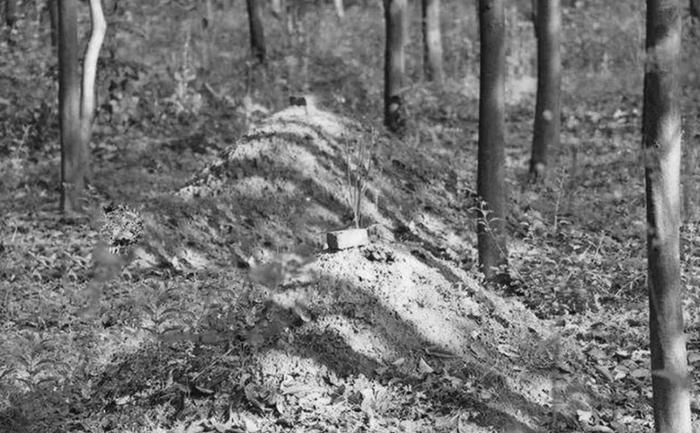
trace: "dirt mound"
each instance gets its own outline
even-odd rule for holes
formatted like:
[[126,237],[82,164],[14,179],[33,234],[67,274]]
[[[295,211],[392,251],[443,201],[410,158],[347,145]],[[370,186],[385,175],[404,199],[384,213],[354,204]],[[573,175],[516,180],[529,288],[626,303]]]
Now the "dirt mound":
[[[441,371],[478,378],[488,394],[484,399],[490,425],[516,422],[524,428],[536,428],[558,390],[553,377],[562,347],[537,318],[516,301],[502,299],[482,289],[474,277],[464,270],[460,256],[470,249],[469,240],[457,232],[461,208],[455,204],[458,191],[445,188],[444,180],[423,175],[409,160],[396,158],[397,144],[352,121],[312,108],[292,107],[274,115],[224,151],[219,159],[177,192],[186,200],[223,200],[232,207],[226,213],[242,222],[238,229],[252,240],[258,232],[267,233],[267,251],[293,251],[301,244],[312,246],[314,259],[300,264],[295,255],[257,257],[268,264],[253,265],[258,281],[266,284],[273,312],[269,308],[247,334],[251,343],[261,348],[291,329],[294,344],[285,348],[284,354],[269,352],[263,356],[312,358],[338,376],[388,374],[402,378],[421,377]],[[378,223],[393,231],[395,238],[377,241],[368,246],[333,253],[322,250],[325,232],[350,226],[353,217],[347,175],[365,162],[354,160],[358,146],[369,146],[376,169],[366,177],[367,189],[362,214],[366,223]],[[309,375],[309,363],[301,363],[304,375]],[[276,359],[274,370],[283,368]],[[575,404],[588,404],[574,397]]]
[[372,127],[311,107],[291,107],[272,116],[230,146],[211,164],[178,191],[178,196],[188,199],[208,197],[214,200],[226,199],[236,207],[232,210],[242,223],[265,238],[260,243],[270,244],[283,251],[301,244],[323,247],[326,231],[342,229],[353,225],[354,198],[358,195],[357,180],[362,182],[361,222],[365,226],[378,223],[394,231],[401,240],[423,244],[435,255],[450,259],[471,261],[473,240],[464,230],[458,230],[466,215],[464,202],[453,173],[431,172],[429,158],[419,150],[382,135]]
[[[310,107],[292,107],[274,115],[261,125],[252,129],[238,142],[225,151],[218,160],[203,171],[177,193],[183,198],[210,197],[224,194],[240,205],[238,210],[252,217],[261,216],[268,218],[267,227],[256,227],[262,231],[278,231],[279,227],[269,227],[277,222],[283,222],[306,242],[317,244],[325,231],[347,227],[352,221],[352,207],[350,203],[351,186],[347,182],[348,174],[355,169],[354,164],[360,164],[353,157],[358,147],[371,145],[362,140],[371,140],[368,134],[356,123]],[[378,211],[376,203],[365,201],[362,211],[366,221],[377,222],[391,225],[391,221]],[[377,192],[370,186],[367,193],[370,197]]]

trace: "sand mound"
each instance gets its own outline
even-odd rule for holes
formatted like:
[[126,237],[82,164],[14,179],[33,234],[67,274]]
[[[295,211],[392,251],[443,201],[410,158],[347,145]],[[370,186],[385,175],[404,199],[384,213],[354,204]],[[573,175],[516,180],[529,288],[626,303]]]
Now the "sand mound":
[[[294,106],[276,114],[244,136],[177,193],[188,200],[209,199],[226,201],[247,232],[268,232],[270,249],[289,251],[301,243],[314,246],[314,261],[300,265],[303,270],[273,277],[269,297],[278,307],[277,313],[267,311],[249,334],[258,345],[277,337],[282,329],[293,328],[295,345],[285,352],[290,356],[311,357],[340,375],[366,374],[391,368],[398,374],[424,373],[447,366],[466,369],[471,376],[496,378],[487,385],[493,393],[504,397],[489,404],[493,410],[519,419],[526,425],[537,424],[522,412],[524,401],[542,408],[549,404],[553,383],[550,376],[560,349],[556,339],[551,339],[546,326],[516,301],[503,299],[483,290],[457,259],[471,246],[455,227],[465,218],[454,195],[441,182],[427,177],[399,158],[392,158],[394,143],[350,120],[317,110]],[[368,186],[362,212],[366,223],[378,223],[394,231],[394,241],[375,242],[368,246],[333,253],[322,250],[325,232],[350,226],[352,218],[346,183],[348,172],[360,163],[351,159],[359,146],[370,146],[377,169],[366,178]],[[261,272],[277,272],[287,265],[282,263]],[[297,282],[294,273],[314,276]],[[288,315],[292,309],[301,320]],[[285,262],[268,254],[267,259]]]
[[[352,188],[348,181],[348,174],[356,172],[359,161],[354,157],[359,147],[374,144],[364,141],[372,139],[370,134],[357,123],[313,108],[291,107],[272,116],[260,126],[253,128],[238,142],[225,151],[215,163],[209,166],[178,192],[179,196],[189,199],[200,197],[215,197],[224,194],[240,205],[239,212],[248,213],[252,210],[269,219],[269,223],[284,223],[295,230],[296,237],[314,244],[322,241],[322,233],[347,227],[351,224],[352,216],[351,196]],[[364,193],[370,200],[365,200],[361,208],[365,222],[393,225],[376,207],[377,189],[370,178],[366,178],[368,188]]]

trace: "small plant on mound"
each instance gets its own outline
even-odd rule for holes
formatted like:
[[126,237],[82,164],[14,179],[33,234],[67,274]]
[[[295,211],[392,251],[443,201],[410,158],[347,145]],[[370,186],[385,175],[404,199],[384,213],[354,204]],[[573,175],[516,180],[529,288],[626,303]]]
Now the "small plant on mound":
[[[346,183],[345,188],[345,197],[346,205],[352,210],[353,216],[353,221],[355,228],[360,228],[362,224],[362,201],[368,189],[368,180],[374,169],[373,162],[374,147],[377,140],[376,134],[373,130],[358,137],[350,137],[346,135],[342,137],[344,145]],[[375,202],[377,196],[375,192]]]

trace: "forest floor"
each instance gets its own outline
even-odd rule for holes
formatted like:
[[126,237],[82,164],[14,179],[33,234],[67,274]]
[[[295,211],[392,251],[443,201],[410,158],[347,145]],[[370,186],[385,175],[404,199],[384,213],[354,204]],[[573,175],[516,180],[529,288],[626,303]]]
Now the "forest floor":
[[[57,211],[59,158],[55,106],[42,98],[52,91],[50,52],[28,35],[18,46],[1,46],[7,60],[0,73],[0,124],[5,133],[0,146],[0,348],[0,432],[461,432],[651,432],[652,427],[647,315],[643,168],[639,161],[641,92],[611,91],[602,74],[566,81],[562,148],[553,155],[549,177],[539,185],[526,183],[534,101],[525,80],[511,80],[508,110],[509,270],[512,280],[505,288],[486,285],[477,272],[473,192],[478,122],[473,82],[449,81],[441,88],[420,82],[406,91],[411,123],[404,138],[388,137],[373,118],[380,97],[371,75],[339,54],[312,56],[311,76],[327,78],[311,86],[318,103],[309,107],[288,107],[279,83],[290,59],[274,51],[268,68],[249,71],[248,94],[217,68],[207,75],[190,66],[186,47],[177,74],[121,60],[106,62],[103,86],[111,111],[101,110],[94,139],[92,177],[85,219],[64,222]],[[700,410],[697,387],[700,364],[700,232],[698,151],[690,148],[684,161],[683,279],[688,291],[685,304],[695,421]],[[362,247],[330,252],[325,244],[325,232],[353,226],[353,187],[347,179],[359,173],[364,182],[363,226],[371,227],[371,243]],[[345,29],[359,35],[371,20],[351,8]],[[685,117],[686,137],[694,140],[700,132],[696,114]],[[699,96],[687,91],[683,104],[691,114]],[[107,250],[110,244],[123,243],[117,252]]]

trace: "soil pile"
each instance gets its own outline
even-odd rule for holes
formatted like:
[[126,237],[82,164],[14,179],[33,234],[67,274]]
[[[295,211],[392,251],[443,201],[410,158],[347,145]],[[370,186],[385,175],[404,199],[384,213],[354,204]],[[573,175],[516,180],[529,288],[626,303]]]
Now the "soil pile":
[[[464,270],[463,256],[471,251],[470,239],[457,231],[465,209],[458,204],[459,189],[446,187],[444,177],[430,177],[420,169],[420,160],[395,157],[402,145],[353,121],[310,107],[290,107],[255,127],[177,193],[188,200],[222,200],[232,207],[228,210],[242,222],[241,235],[251,239],[263,233],[267,241],[241,246],[252,252],[253,278],[264,285],[269,304],[246,335],[250,343],[259,348],[281,343],[284,350],[263,352],[262,358],[271,357],[276,372],[286,370],[285,362],[298,367],[297,377],[313,377],[317,369],[329,370],[340,377],[389,377],[403,383],[437,374],[463,378],[457,381],[478,379],[478,391],[463,389],[457,393],[482,409],[474,422],[484,425],[517,425],[524,429],[538,429],[557,393],[568,392],[567,402],[559,402],[558,412],[572,417],[576,409],[588,407],[588,394],[563,390],[555,375],[561,368],[562,345],[535,316],[516,301],[501,298],[483,289],[472,274]],[[364,164],[374,168],[365,172],[363,221],[384,227],[387,234],[368,246],[337,252],[324,251],[324,233],[349,226],[352,221],[351,185],[347,181]],[[274,251],[298,251],[301,245],[308,247],[303,255]],[[293,362],[300,357],[316,362]],[[364,146],[371,152],[357,151]]]

